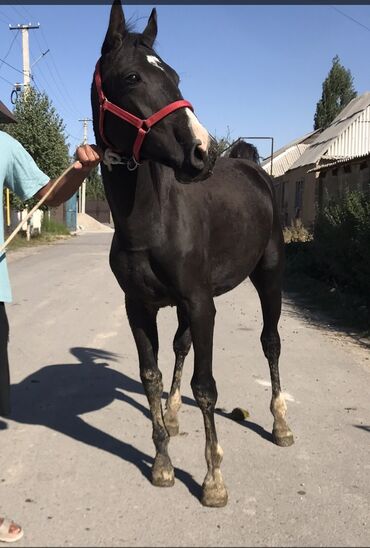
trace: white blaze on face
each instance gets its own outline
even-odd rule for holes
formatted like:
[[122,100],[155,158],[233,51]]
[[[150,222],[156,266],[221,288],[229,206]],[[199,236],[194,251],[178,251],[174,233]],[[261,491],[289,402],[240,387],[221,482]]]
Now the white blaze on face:
[[200,123],[197,118],[192,111],[188,108],[185,109],[188,117],[188,124],[191,131],[195,139],[199,139],[202,143],[198,147],[205,152],[207,152],[209,147],[210,137],[208,132]]
[[160,61],[158,58],[152,55],[147,55],[147,59],[149,63],[163,71],[164,71],[164,68],[161,66]]

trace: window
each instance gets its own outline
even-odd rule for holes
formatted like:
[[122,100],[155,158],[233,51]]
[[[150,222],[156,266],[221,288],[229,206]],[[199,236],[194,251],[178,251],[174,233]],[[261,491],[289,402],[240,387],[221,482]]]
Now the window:
[[281,207],[284,208],[285,200],[285,187],[286,183],[284,180],[281,184]]
[[298,209],[302,209],[303,196],[304,186],[304,180],[301,180],[296,182],[295,196],[295,208]]

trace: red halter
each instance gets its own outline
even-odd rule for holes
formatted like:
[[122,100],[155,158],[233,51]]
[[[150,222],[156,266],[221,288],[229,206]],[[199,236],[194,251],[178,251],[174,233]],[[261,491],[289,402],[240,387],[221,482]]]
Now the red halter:
[[112,148],[104,133],[104,122],[105,110],[112,113],[137,128],[138,132],[133,147],[133,158],[136,164],[140,158],[140,150],[145,137],[148,133],[152,126],[174,111],[183,108],[189,108],[193,111],[191,103],[185,100],[179,100],[169,104],[146,119],[141,119],[126,111],[109,101],[103,93],[100,69],[100,59],[96,65],[94,77],[100,105],[99,124],[99,130],[101,138],[108,147]]

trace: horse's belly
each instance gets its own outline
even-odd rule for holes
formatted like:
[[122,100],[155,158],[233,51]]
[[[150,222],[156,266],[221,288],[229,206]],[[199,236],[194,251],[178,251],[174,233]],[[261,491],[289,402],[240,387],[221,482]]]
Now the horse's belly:
[[160,307],[175,304],[168,287],[153,270],[150,261],[145,252],[126,252],[122,251],[111,255],[110,260],[110,264],[119,284],[127,296],[133,297]]
[[257,256],[254,261],[248,262],[237,261],[233,263],[226,261],[223,263],[219,263],[212,268],[212,285],[213,293],[215,296],[223,294],[235,288],[250,275],[258,261]]
[[214,250],[211,265],[211,275],[213,294],[220,295],[229,291],[236,287],[248,277],[252,273],[259,261],[266,247],[266,238],[260,238],[256,241],[254,246],[250,247],[247,242],[240,239],[231,240],[232,243],[227,248]]

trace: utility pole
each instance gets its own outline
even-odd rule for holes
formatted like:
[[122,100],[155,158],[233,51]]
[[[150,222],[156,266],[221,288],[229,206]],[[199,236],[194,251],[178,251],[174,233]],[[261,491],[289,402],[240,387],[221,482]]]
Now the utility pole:
[[[82,214],[86,212],[86,184],[85,180],[84,180],[81,186],[81,191],[79,194],[80,199],[79,200],[79,210]],[[78,120],[83,123],[83,145],[87,144],[88,140],[87,135],[88,137],[88,122],[91,122],[92,120],[88,118],[86,118]]]
[[30,60],[29,51],[29,30],[38,29],[40,26],[39,22],[37,25],[33,25],[31,23],[27,24],[18,24],[17,26],[13,26],[9,25],[10,30],[22,30],[22,46],[23,68],[23,86],[24,93],[27,93],[29,89],[31,78]]
[[[30,65],[29,44],[29,30],[38,29],[40,26],[39,22],[37,25],[33,25],[31,23],[27,24],[18,24],[17,26],[13,26],[9,25],[9,30],[22,30],[22,47],[23,69],[23,93],[26,94],[28,93],[30,87],[31,75]],[[27,223],[26,236],[27,234],[27,241],[29,241],[31,236],[31,219]]]

